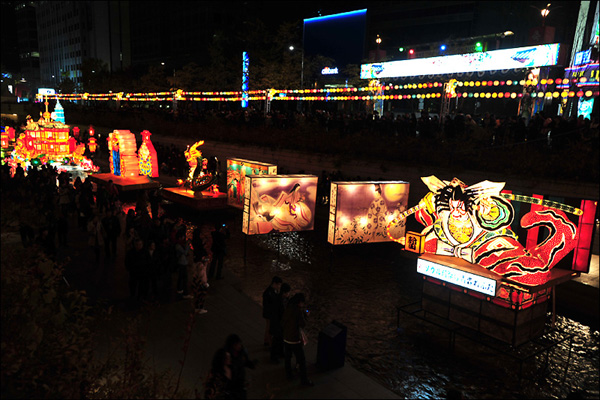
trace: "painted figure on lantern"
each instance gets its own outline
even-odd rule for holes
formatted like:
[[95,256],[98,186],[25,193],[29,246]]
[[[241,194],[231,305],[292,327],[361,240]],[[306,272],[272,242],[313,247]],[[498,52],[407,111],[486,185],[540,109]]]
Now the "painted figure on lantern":
[[527,212],[521,220],[521,227],[528,229],[543,226],[549,228],[550,234],[544,241],[533,248],[525,248],[518,240],[517,234],[509,227],[513,221],[515,213],[511,203],[501,193],[505,183],[485,181],[469,186],[456,178],[449,182],[440,180],[434,176],[421,178],[430,191],[419,203],[419,205],[404,213],[403,217],[416,210],[416,219],[426,227],[422,232],[425,236],[425,252],[462,258],[514,281],[530,285],[543,283],[548,280],[551,269],[576,246],[576,225],[569,220],[563,211],[551,205],[540,210]]
[[228,188],[231,197],[236,201],[241,204],[242,204],[245,195],[244,194],[245,191],[243,183],[247,174],[259,174],[263,171],[256,169],[254,169],[248,166],[242,165],[237,169],[231,169],[227,170],[229,183]]
[[[255,193],[251,197],[258,200],[251,205],[254,211],[254,217],[250,222],[250,230],[252,234],[264,234],[272,231],[285,232],[298,231],[302,230],[307,226],[312,223],[312,213],[309,206],[306,204],[301,191],[301,186],[297,183],[289,192],[281,191],[276,199],[266,194],[259,196]],[[255,187],[250,188],[255,192]]]
[[227,160],[227,175],[226,179],[228,199],[228,204],[235,207],[243,208],[245,203],[246,191],[245,183],[248,175],[275,175],[277,172],[277,165],[262,162],[235,158],[231,158]]
[[107,140],[108,144],[109,156],[109,164],[111,173],[117,176],[120,176],[120,159],[119,140],[118,136],[119,134],[117,130],[113,132],[109,133]]

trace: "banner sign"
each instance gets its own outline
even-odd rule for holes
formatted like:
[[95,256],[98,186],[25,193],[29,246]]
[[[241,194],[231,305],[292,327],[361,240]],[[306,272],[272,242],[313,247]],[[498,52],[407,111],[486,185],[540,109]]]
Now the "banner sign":
[[479,292],[491,296],[496,296],[497,281],[489,278],[477,275],[447,266],[419,258],[417,262],[417,272],[443,281],[457,285],[461,287]]
[[557,65],[560,45],[556,44],[549,44],[491,51],[426,58],[386,62],[382,63],[361,64],[360,79],[372,79],[415,76],[424,75],[435,75],[457,73],[487,71],[506,69],[529,68]]

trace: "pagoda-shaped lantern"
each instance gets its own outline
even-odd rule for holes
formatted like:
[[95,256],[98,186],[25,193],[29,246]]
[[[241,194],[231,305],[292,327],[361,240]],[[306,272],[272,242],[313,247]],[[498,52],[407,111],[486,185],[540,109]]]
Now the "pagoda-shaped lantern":
[[57,98],[57,102],[51,116],[53,120],[60,122],[65,125],[65,120],[64,109],[60,103],[58,99]]

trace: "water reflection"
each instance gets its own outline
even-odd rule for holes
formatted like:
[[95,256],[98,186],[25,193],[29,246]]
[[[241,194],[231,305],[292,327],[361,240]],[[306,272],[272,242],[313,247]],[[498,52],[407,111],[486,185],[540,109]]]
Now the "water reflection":
[[400,315],[400,327],[396,330],[396,308],[420,297],[422,279],[416,272],[416,259],[391,243],[381,243],[332,247],[327,243],[325,231],[317,227],[327,226],[325,220],[315,224],[315,231],[275,235],[245,236],[241,231],[240,215],[230,214],[224,217],[186,216],[189,232],[197,226],[201,227],[205,237],[210,241],[211,219],[223,217],[232,229],[225,267],[240,278],[240,289],[258,303],[262,302],[262,293],[275,273],[291,285],[293,292],[302,291],[306,294],[311,311],[307,332],[311,341],[316,342],[320,330],[335,319],[348,327],[347,352],[349,362],[404,398],[444,398],[448,387],[456,387],[467,398],[565,398],[571,391],[583,391],[585,398],[598,398],[599,370],[599,332],[568,318],[557,316],[557,328],[575,333],[567,376],[564,367],[569,356],[568,342],[556,346],[549,355],[548,366],[544,369],[546,355],[538,355],[523,363],[523,380],[519,382],[519,366],[517,361],[466,339],[457,338],[454,354],[448,352],[448,333],[407,315]]

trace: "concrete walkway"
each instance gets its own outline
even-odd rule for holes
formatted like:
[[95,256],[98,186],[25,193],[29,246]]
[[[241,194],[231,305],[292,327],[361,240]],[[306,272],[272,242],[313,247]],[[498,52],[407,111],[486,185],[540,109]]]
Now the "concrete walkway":
[[176,377],[180,370],[180,362],[184,357],[183,349],[187,326],[193,321],[187,356],[181,375],[181,387],[193,398],[195,388],[203,396],[204,390],[203,383],[208,373],[214,352],[224,345],[227,335],[234,333],[242,338],[251,358],[259,361],[256,368],[247,372],[249,398],[294,398],[317,399],[358,398],[392,399],[400,397],[369,377],[355,369],[347,361],[344,367],[335,370],[321,371],[315,366],[318,342],[309,342],[305,349],[309,378],[316,384],[312,387],[301,386],[298,378],[292,381],[286,379],[283,361],[279,364],[273,364],[270,360],[270,352],[263,346],[264,322],[261,306],[237,289],[240,281],[228,268],[227,263],[240,261],[231,259],[226,261],[223,280],[212,280],[209,288],[205,306],[209,313],[201,315],[193,313],[192,300],[174,300],[174,287],[177,277],[176,273],[172,274],[171,300],[141,306],[130,299],[127,285],[128,275],[124,266],[124,237],[119,238],[116,260],[105,263],[103,250],[99,264],[95,263],[93,251],[87,245],[87,233],[83,233],[77,226],[76,219],[72,216],[70,223],[68,248],[59,248],[59,257],[69,256],[72,260],[66,268],[65,275],[72,287],[86,291],[93,302],[98,300],[113,306],[113,310],[107,320],[99,320],[93,330],[97,335],[96,349],[100,361],[120,346],[121,331],[135,316],[140,318],[139,331],[146,341],[145,350],[148,361],[157,371],[172,370]]
[[[223,345],[227,336],[234,332],[242,338],[251,358],[259,362],[254,370],[246,369],[249,383],[248,398],[315,399],[365,399],[369,398],[390,399],[400,397],[346,363],[344,367],[335,370],[321,371],[315,366],[317,343],[311,342],[305,347],[309,376],[316,385],[312,387],[301,386],[298,378],[292,381],[286,380],[283,361],[276,365],[270,361],[269,352],[263,345],[264,323],[260,306],[235,288],[237,278],[225,270],[225,279],[213,283],[209,289],[205,307],[209,311],[206,315],[193,314],[191,300],[182,300],[167,304],[147,307],[140,311],[141,319],[140,331],[146,338],[146,354],[159,371],[169,367],[178,374],[183,354],[184,335],[190,318],[194,318],[188,354],[182,373],[182,387],[192,394],[194,387],[203,394],[203,381],[207,376],[214,351]],[[116,311],[112,324],[103,327],[107,334],[98,346],[100,354],[113,348],[114,344],[111,340],[116,329],[121,328],[126,320],[120,316],[134,315],[134,312]]]

